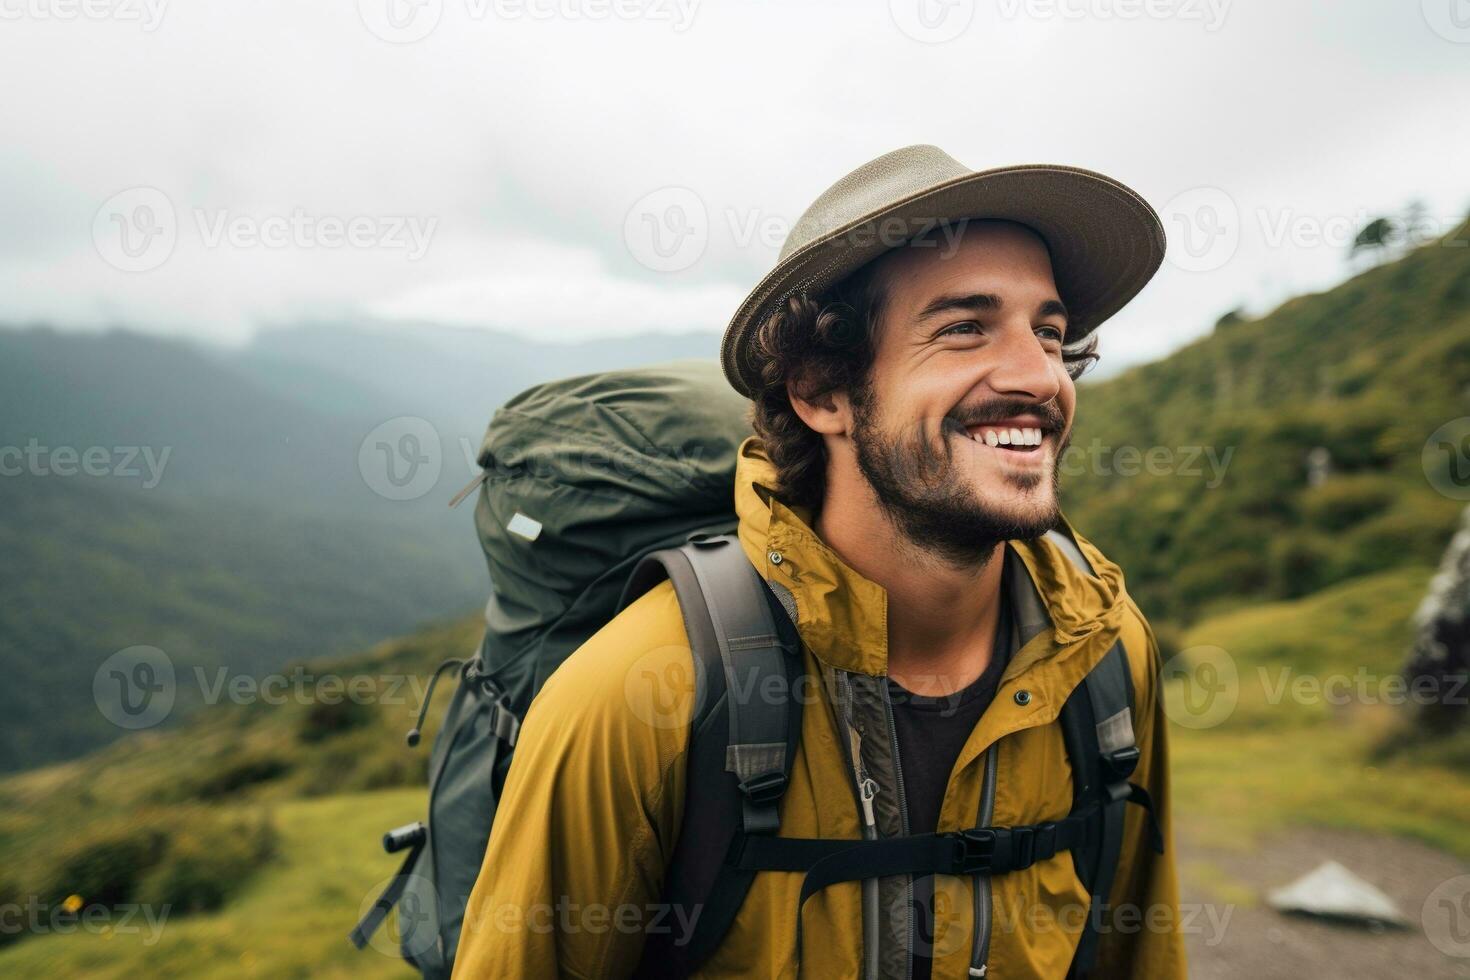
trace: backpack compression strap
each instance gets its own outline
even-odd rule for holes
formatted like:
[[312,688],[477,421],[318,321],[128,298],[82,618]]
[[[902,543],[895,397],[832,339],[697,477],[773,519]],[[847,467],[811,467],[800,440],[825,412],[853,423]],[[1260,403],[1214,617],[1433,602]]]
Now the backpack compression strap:
[[[1083,978],[1095,967],[1098,941],[1121,851],[1126,803],[1135,798],[1148,799],[1145,790],[1128,782],[1141,755],[1136,745],[1132,721],[1133,689],[1125,648],[1118,641],[1065,702],[1059,718],[1073,772],[1074,806],[1099,806],[1101,819],[1093,823],[1081,846],[1072,851],[1078,876],[1090,892],[1090,906],[1068,978]],[[1148,803],[1153,847],[1162,853],[1164,844]]]
[[[1065,702],[1059,718],[1073,772],[1074,811],[1095,799],[1101,808],[1101,820],[1091,827],[1080,846],[1072,850],[1076,872],[1090,893],[1089,911],[1068,977],[1073,980],[1086,976],[1096,966],[1097,944],[1121,850],[1126,799],[1119,798],[1129,792],[1145,793],[1140,787],[1130,787],[1128,782],[1140,758],[1132,725],[1134,698],[1130,668],[1125,650],[1118,641]],[[1074,540],[1065,532],[1054,530],[1045,535],[1075,566],[1092,576],[1096,573]],[[1149,805],[1153,846],[1162,853],[1163,843]]]
[[682,547],[650,554],[633,570],[619,608],[667,577],[675,588],[691,647],[695,674],[696,704],[687,752],[685,804],[681,829],[666,871],[661,904],[693,922],[693,936],[676,936],[672,928],[649,930],[637,976],[677,977],[692,974],[720,944],[744,900],[756,871],[727,860],[741,841],[774,837],[779,827],[779,806],[800,735],[802,702],[794,694],[802,672],[799,641],[793,624],[732,536],[696,537]]

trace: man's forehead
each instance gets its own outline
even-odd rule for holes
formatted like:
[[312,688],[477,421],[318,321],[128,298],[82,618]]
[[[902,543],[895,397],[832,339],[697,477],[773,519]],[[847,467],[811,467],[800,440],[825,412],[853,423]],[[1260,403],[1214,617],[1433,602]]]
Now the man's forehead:
[[1003,300],[1010,296],[1031,306],[1058,297],[1046,243],[1034,230],[1013,222],[985,220],[936,229],[883,257],[879,273],[885,280],[890,300],[905,306],[923,307],[937,294],[991,294]]

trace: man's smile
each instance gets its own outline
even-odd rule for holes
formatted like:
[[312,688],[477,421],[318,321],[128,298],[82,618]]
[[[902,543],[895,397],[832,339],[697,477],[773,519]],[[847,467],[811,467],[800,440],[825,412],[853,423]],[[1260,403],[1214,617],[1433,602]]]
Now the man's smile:
[[1043,462],[1050,454],[1041,451],[1051,433],[1051,429],[1039,418],[1032,416],[1019,416],[992,422],[957,427],[957,432],[979,447],[982,452],[1003,454],[1012,464],[1033,465]]

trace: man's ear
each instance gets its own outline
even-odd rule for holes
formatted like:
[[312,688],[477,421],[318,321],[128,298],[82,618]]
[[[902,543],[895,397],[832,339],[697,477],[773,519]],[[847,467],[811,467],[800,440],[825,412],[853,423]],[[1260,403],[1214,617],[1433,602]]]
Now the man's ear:
[[804,424],[820,435],[841,437],[850,434],[852,415],[850,401],[845,391],[831,391],[805,398],[801,391],[810,389],[799,379],[787,380],[787,394],[793,408]]

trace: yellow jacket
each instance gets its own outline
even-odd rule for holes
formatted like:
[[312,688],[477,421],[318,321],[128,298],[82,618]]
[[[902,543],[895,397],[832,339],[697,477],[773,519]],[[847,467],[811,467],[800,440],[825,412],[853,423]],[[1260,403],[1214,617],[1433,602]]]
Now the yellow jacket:
[[[468,906],[455,967],[455,978],[626,977],[639,961],[646,928],[684,929],[688,924],[658,910],[663,871],[680,829],[685,790],[684,755],[693,703],[692,659],[675,593],[667,582],[633,603],[558,668],[535,699],[525,719],[483,866]],[[1142,756],[1132,780],[1150,792],[1166,846],[1162,857],[1149,847],[1146,813],[1130,805],[1111,904],[1120,916],[1101,936],[1096,977],[1182,978],[1186,975],[1170,829],[1165,721],[1158,688],[1156,643],[1116,567],[1081,537],[1076,540],[1097,575],[1088,577],[1047,540],[1009,542],[1007,558],[1025,568],[1030,609],[1016,610],[1024,642],[1011,659],[997,693],[955,763],[941,813],[940,832],[975,826],[988,754],[995,750],[993,826],[1029,824],[1066,817],[1072,805],[1071,773],[1057,716],[1070,692],[1120,637],[1132,667],[1135,736]],[[857,574],[820,541],[804,519],[773,496],[774,471],[753,439],[742,448],[735,493],[741,545],[761,575],[792,593],[809,675],[877,678],[887,673],[886,594],[881,587]],[[1023,870],[993,877],[984,975],[1001,980],[1066,977],[1089,900],[1066,851]],[[802,715],[802,735],[780,811],[782,836],[860,839],[862,818],[826,684],[814,684]],[[802,914],[801,977],[861,977],[865,942],[877,944],[883,975],[905,975],[906,892],[881,879],[883,908],[876,930],[864,930],[862,882],[834,884],[809,899]],[[795,977],[799,872],[758,873],[729,933],[698,975],[704,977]],[[940,877],[937,888],[934,977],[968,977],[974,933],[972,891],[983,879]],[[1023,688],[1032,695],[1024,706],[1013,698]]]

